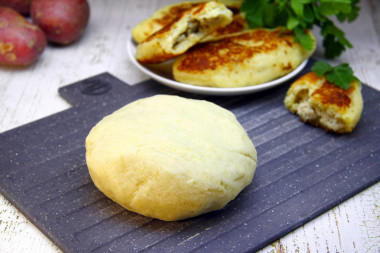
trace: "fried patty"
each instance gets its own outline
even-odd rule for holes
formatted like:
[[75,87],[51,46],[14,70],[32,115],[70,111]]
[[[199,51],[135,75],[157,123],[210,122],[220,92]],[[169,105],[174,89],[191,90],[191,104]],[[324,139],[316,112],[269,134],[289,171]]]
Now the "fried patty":
[[140,63],[147,64],[159,63],[168,60],[186,52],[191,47],[198,43],[202,39],[219,28],[226,26],[232,21],[232,12],[226,8],[224,4],[213,1],[201,3],[181,13],[173,22],[151,35],[140,43],[138,45],[136,51],[136,58]]
[[294,42],[294,34],[282,28],[275,29],[256,29],[242,32],[228,36],[216,41],[198,44],[183,55],[177,58],[173,65],[173,73],[175,80],[185,83],[202,86],[217,87],[241,87],[255,85],[273,80],[287,74],[292,71],[313,53],[315,46],[312,50],[308,50],[298,43]]
[[[169,5],[162,8],[158,10],[150,17],[144,20],[135,26],[132,30],[132,36],[134,40],[138,43],[140,43],[144,40],[151,35],[156,32],[175,21],[181,13],[202,3],[206,1],[192,1],[188,2],[185,2]],[[241,1],[226,0],[222,0],[221,3],[225,4],[226,7],[233,12],[233,21],[225,27],[221,27],[211,34],[201,40],[211,40],[218,36],[225,35],[231,33],[239,32],[245,29],[248,29],[248,26],[243,15],[239,9],[241,5]]]
[[286,108],[293,113],[298,114],[301,120],[314,126],[321,127],[327,131],[338,133],[345,133],[353,131],[359,120],[363,109],[363,101],[361,93],[361,85],[359,81],[355,81],[351,82],[349,89],[345,90],[327,81],[326,77],[320,77],[312,71],[296,80],[291,86],[288,91],[284,101]]

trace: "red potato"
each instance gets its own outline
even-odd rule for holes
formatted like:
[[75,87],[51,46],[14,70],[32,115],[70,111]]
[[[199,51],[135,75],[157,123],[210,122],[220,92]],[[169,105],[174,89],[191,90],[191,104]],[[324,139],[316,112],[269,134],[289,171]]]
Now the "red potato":
[[7,7],[11,8],[22,14],[27,15],[29,14],[31,2],[33,0],[0,0],[0,6]]
[[4,7],[0,7],[0,64],[7,66],[28,66],[36,61],[42,53],[46,46],[46,37],[39,27],[27,21],[21,14],[10,8]]
[[90,12],[89,3],[85,0],[33,0],[31,6],[31,15],[33,22],[39,26],[44,31],[48,41],[64,45],[70,44],[71,43],[78,39],[85,29],[88,23]]

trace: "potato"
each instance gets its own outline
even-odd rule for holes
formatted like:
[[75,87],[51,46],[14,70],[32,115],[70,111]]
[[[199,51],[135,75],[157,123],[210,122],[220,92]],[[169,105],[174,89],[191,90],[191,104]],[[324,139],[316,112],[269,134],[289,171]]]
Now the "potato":
[[39,26],[44,31],[48,41],[64,45],[70,44],[79,38],[88,24],[90,10],[88,2],[84,0],[33,0],[31,6],[31,15],[33,22]]
[[8,7],[13,9],[22,14],[26,15],[30,14],[29,13],[31,2],[31,0],[0,0],[0,6],[4,7]]
[[36,61],[42,53],[46,46],[46,37],[40,28],[26,20],[21,14],[10,8],[4,7],[0,7],[0,64],[8,66],[28,66]]

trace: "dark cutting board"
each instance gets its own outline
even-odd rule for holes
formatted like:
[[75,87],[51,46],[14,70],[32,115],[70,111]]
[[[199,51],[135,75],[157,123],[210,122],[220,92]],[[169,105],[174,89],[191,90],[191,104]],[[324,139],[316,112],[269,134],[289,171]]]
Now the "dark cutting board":
[[[161,85],[151,80],[132,86],[128,85],[106,73],[60,88],[59,93],[74,106],[70,109],[0,134],[0,192],[57,245],[65,252],[133,252],[143,251],[162,252],[179,252],[198,251],[203,252],[256,251],[276,240],[380,180],[380,93],[364,84],[362,90],[365,103],[362,118],[353,133],[344,135],[335,135],[302,123],[297,116],[290,113],[283,107],[283,99],[290,82],[268,91],[243,96],[225,97],[208,97],[179,92]],[[84,140],[92,126],[104,116],[131,101],[159,93],[165,93],[210,100],[232,111],[247,131],[258,151],[258,166],[253,182],[222,210],[179,222],[166,222],[149,218],[127,211],[111,201],[95,188],[89,176],[85,161]],[[310,62],[305,71],[310,69]]]

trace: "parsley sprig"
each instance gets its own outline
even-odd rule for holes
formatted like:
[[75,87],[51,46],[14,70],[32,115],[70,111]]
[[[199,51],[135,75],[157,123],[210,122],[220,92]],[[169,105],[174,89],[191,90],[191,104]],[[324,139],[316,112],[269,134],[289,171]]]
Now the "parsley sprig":
[[323,43],[325,50],[325,56],[328,58],[334,58],[340,55],[347,48],[353,47],[346,37],[344,31],[337,27],[330,18],[335,16],[339,22],[351,22],[357,18],[360,8],[358,4],[360,0],[244,0],[240,10],[245,13],[247,22],[251,28],[265,27],[270,28],[281,26],[285,27],[289,30],[295,31],[295,41],[299,42],[307,49],[311,50],[314,44],[314,40],[309,34],[305,33],[305,29],[311,29],[315,24],[321,28],[321,34],[324,38]]
[[324,62],[319,61],[314,63],[313,67],[310,69],[314,72],[319,76],[325,76],[326,78],[329,82],[334,84],[345,90],[349,88],[352,81],[359,81],[359,79],[355,76],[354,75],[353,71],[349,65],[348,63],[343,63],[339,65],[334,67],[329,64],[325,62]]

